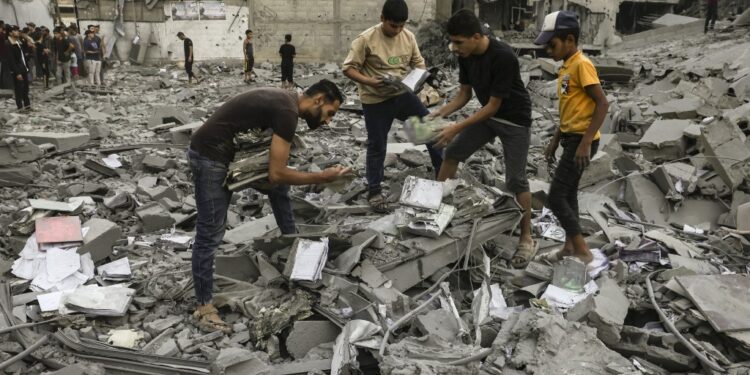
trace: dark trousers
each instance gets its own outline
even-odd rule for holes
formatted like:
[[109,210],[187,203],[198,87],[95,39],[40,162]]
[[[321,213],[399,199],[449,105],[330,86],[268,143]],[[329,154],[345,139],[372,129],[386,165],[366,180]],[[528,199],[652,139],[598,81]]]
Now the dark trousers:
[[[395,119],[403,121],[410,117],[415,116],[424,117],[430,113],[414,93],[407,92],[376,104],[363,104],[363,110],[368,138],[367,143],[366,170],[369,194],[372,195],[381,193],[381,183],[384,178],[384,164],[388,140],[388,134]],[[439,171],[442,161],[442,152],[427,144],[428,151],[435,173]]]
[[718,14],[718,6],[716,5],[707,5],[706,17],[704,29],[704,32],[708,30],[709,28],[709,22],[710,24],[710,29],[713,30]]
[[185,69],[187,74],[189,78],[195,78],[195,76],[192,70],[192,68],[193,62],[190,62],[186,61],[185,64]]
[[[195,189],[195,198],[197,209],[196,236],[193,244],[192,259],[192,266],[195,294],[199,304],[210,303],[212,298],[213,281],[214,255],[223,238],[227,221],[227,213],[233,192],[228,190],[224,183],[228,170],[227,165],[204,157],[192,150],[188,150],[188,158]],[[289,187],[285,185],[279,185],[268,192],[270,202],[278,226],[283,234],[296,233],[296,229],[290,200],[288,195]]]
[[30,106],[29,91],[29,79],[28,74],[21,74],[23,80],[18,80],[16,75],[12,77],[14,85],[14,92],[17,108],[20,109]]
[[[563,148],[562,156],[560,159],[551,184],[547,201],[547,205],[552,211],[559,221],[566,233],[566,237],[569,238],[582,233],[579,221],[579,207],[577,198],[579,182],[584,170],[577,168],[575,161],[575,154],[583,135],[575,134],[563,134],[561,137],[561,144]],[[595,155],[598,149],[599,141],[597,140],[592,142],[591,149],[591,158]]]

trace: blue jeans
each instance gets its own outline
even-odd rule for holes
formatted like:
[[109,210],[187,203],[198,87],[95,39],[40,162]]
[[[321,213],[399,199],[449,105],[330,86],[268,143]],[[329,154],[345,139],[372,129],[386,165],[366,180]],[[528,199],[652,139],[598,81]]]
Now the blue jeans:
[[[187,154],[195,189],[195,198],[197,209],[196,236],[193,244],[192,261],[192,266],[195,294],[199,304],[210,303],[212,298],[213,282],[214,253],[221,243],[225,232],[227,220],[227,213],[232,195],[225,185],[225,181],[228,171],[228,165],[204,157],[192,150],[188,150]],[[283,234],[296,233],[291,203],[288,194],[289,189],[288,185],[279,185],[267,193],[277,224]]]
[[[376,104],[363,104],[365,123],[368,136],[366,162],[366,170],[369,192],[370,196],[381,193],[381,183],[384,178],[384,164],[388,140],[388,134],[395,119],[403,121],[410,117],[415,116],[424,117],[430,113],[414,93],[407,92]],[[428,152],[430,156],[435,173],[437,174],[442,163],[442,152],[427,144]]]

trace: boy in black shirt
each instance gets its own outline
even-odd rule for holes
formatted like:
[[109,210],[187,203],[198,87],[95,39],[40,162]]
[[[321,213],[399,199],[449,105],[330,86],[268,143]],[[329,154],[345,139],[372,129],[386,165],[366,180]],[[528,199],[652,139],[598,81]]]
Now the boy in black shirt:
[[292,38],[292,34],[285,34],[285,44],[281,45],[279,52],[282,60],[281,61],[282,88],[287,89],[294,87],[293,80],[293,68],[294,66],[293,59],[296,55],[296,51],[294,46],[290,43]]
[[194,74],[192,70],[192,66],[194,61],[193,47],[193,43],[191,39],[187,38],[183,32],[178,32],[177,37],[183,41],[184,46],[185,62],[185,69],[188,76],[188,81],[190,85],[192,82],[192,78],[196,78],[196,82],[200,83],[202,79],[198,76]]
[[530,98],[521,79],[518,60],[510,46],[484,34],[479,20],[471,11],[462,10],[452,16],[447,27],[453,50],[459,57],[459,73],[460,91],[454,99],[431,115],[445,117],[464,107],[472,99],[472,88],[483,108],[464,120],[453,124],[443,129],[438,136],[437,146],[446,146],[443,162],[437,180],[442,181],[455,177],[459,162],[465,161],[479,148],[499,137],[503,146],[507,190],[513,192],[524,211],[521,223],[521,234],[517,250],[512,262],[514,267],[525,267],[537,252],[537,243],[531,237],[531,196],[526,175],[527,154],[530,142],[531,104]]

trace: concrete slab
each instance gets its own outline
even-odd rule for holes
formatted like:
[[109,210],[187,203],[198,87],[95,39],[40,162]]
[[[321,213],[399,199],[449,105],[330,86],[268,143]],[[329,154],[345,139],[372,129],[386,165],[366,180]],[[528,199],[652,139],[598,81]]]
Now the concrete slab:
[[203,125],[203,122],[199,121],[197,122],[191,122],[191,123],[175,127],[169,129],[173,144],[190,144],[190,139],[193,133],[194,132]]
[[286,340],[286,345],[287,349],[294,359],[298,359],[302,358],[313,348],[321,344],[335,342],[337,337],[341,332],[341,328],[327,320],[320,321],[312,320],[295,321]]
[[258,237],[261,237],[265,235],[269,232],[275,230],[277,226],[274,216],[270,214],[262,218],[245,222],[234,228],[226,232],[222,241],[233,244],[241,244],[249,242]]
[[447,342],[454,342],[458,339],[460,326],[459,327],[455,317],[452,313],[442,309],[436,309],[417,317],[416,323],[417,327],[423,334],[438,337]]
[[89,142],[91,136],[87,133],[67,133],[45,132],[17,132],[5,134],[5,136],[27,139],[36,145],[49,144],[54,145],[57,152],[65,152],[79,147]]
[[738,208],[736,221],[737,223],[737,230],[750,233],[750,202],[739,206]]
[[638,215],[643,221],[661,225],[667,224],[667,219],[671,211],[671,207],[661,191],[657,185],[642,175],[632,174],[626,180],[626,188],[625,199],[632,211]]
[[724,204],[717,200],[689,198],[684,200],[675,206],[675,211],[669,215],[669,221],[680,225],[687,224],[694,227],[702,228],[707,227],[713,230],[718,229],[718,221],[721,216],[729,211]]
[[678,283],[684,288],[690,299],[704,315],[714,329],[718,332],[729,332],[750,330],[750,322],[747,318],[750,314],[750,301],[745,297],[750,287],[750,276],[739,274],[729,274],[725,275],[707,275],[681,276],[677,277]]
[[669,13],[658,18],[652,22],[653,27],[656,28],[687,24],[698,21],[701,19],[690,17]]
[[97,262],[107,257],[112,253],[112,249],[115,244],[122,236],[122,232],[119,226],[115,223],[105,219],[93,218],[82,224],[83,228],[89,228],[83,239],[83,245],[78,250],[78,254],[90,253],[93,261]]
[[44,152],[39,146],[25,139],[19,139],[5,138],[0,141],[0,166],[6,166],[15,165],[36,160],[42,157]]
[[193,122],[188,114],[175,106],[170,106],[162,105],[160,106],[154,106],[152,115],[148,123],[147,128],[150,130],[157,128],[166,123],[174,123],[178,125],[184,125]]
[[606,344],[611,345],[620,342],[620,334],[629,308],[630,302],[616,282],[610,278],[603,277],[597,283],[599,287],[599,293],[595,296],[590,296],[586,299],[575,306],[567,313],[566,318],[570,320],[577,321],[586,319],[591,325],[597,329],[597,337]]
[[589,166],[585,169],[580,181],[579,186],[582,188],[594,185],[602,181],[614,178],[617,176],[613,170],[612,166],[616,158],[616,156],[607,152],[602,151],[598,151],[591,160]]
[[735,189],[747,179],[750,179],[750,150],[745,143],[746,137],[743,133],[737,126],[726,121],[719,120],[704,128],[700,140],[701,145],[703,152],[708,158],[708,162],[721,177],[724,182],[733,190]]
[[697,117],[698,111],[703,104],[702,99],[696,97],[692,98],[687,98],[671,100],[667,102],[651,108],[655,113],[665,119],[692,119]]
[[175,222],[174,218],[160,205],[155,202],[136,208],[136,214],[141,220],[143,227],[143,233],[149,233],[164,229],[170,228]]
[[691,125],[690,121],[684,120],[656,120],[648,129],[639,141],[644,158],[653,162],[671,161],[680,158],[684,156],[687,145],[686,141],[683,135],[685,129]]

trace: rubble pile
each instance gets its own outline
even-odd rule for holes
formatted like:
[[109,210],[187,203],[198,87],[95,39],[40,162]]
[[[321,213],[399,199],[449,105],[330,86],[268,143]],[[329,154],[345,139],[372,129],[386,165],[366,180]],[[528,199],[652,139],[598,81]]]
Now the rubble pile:
[[[750,371],[749,305],[742,297],[749,287],[750,207],[750,43],[744,28],[708,36],[699,35],[632,48],[630,42],[594,60],[611,105],[597,152],[580,183],[581,221],[595,260],[587,266],[573,257],[554,264],[534,260],[524,269],[511,268],[522,210],[505,188],[501,144],[496,141],[473,155],[461,168],[460,179],[437,183],[427,155],[425,129],[438,129],[444,124],[411,122],[395,124],[389,139],[384,184],[392,214],[372,214],[365,196],[364,168],[366,132],[354,85],[343,78],[337,64],[299,65],[297,84],[304,88],[324,77],[340,83],[348,97],[332,124],[314,133],[299,127],[289,164],[302,171],[317,171],[336,164],[352,166],[357,175],[338,183],[290,189],[299,234],[281,236],[266,199],[268,134],[247,134],[238,140],[239,150],[227,182],[233,194],[225,236],[216,256],[214,301],[232,332],[201,332],[193,322],[194,299],[190,264],[196,207],[185,154],[190,135],[223,101],[252,87],[241,83],[242,70],[225,65],[199,67],[207,80],[188,88],[175,67],[121,66],[107,72],[110,86],[94,89],[81,85],[62,85],[43,92],[33,87],[34,112],[11,112],[11,100],[0,102],[0,197],[0,273],[0,370],[10,373],[178,373],[271,374],[377,372],[385,374],[659,374],[710,371],[743,374]],[[546,59],[521,56],[522,73],[533,100],[533,133],[527,170],[533,195],[533,225],[542,253],[561,249],[565,234],[545,204],[552,170],[541,154],[558,121],[555,82],[558,63]],[[438,99],[451,96],[458,86],[444,36],[422,37],[423,52],[434,69],[428,87]],[[257,85],[278,85],[278,67],[265,62],[256,69]],[[451,119],[469,115],[480,106],[475,100]]]

